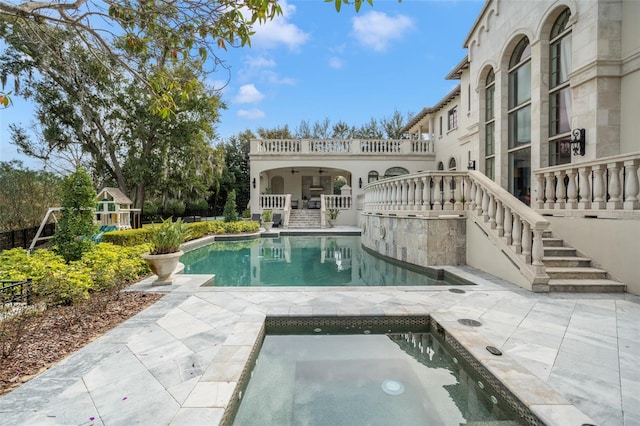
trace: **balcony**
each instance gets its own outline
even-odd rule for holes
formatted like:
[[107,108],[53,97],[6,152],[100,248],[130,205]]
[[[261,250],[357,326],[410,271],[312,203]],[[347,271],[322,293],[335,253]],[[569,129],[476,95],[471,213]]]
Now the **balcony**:
[[324,156],[333,155],[381,155],[385,156],[394,155],[409,155],[413,156],[418,155],[433,156],[434,152],[433,142],[429,140],[413,139],[390,140],[385,139],[284,139],[252,139],[250,155],[306,155],[320,155]]

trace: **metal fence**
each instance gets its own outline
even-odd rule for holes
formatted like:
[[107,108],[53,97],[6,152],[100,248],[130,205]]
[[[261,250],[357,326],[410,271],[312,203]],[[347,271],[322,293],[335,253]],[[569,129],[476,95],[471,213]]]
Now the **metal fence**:
[[13,280],[0,280],[0,306],[9,303],[25,303],[30,304],[31,302],[30,298],[32,279],[30,278],[21,281]]
[[[0,251],[7,250],[18,247],[28,248],[36,234],[38,229],[38,227],[24,229],[0,232]],[[55,231],[55,223],[48,223],[44,228],[41,236],[52,236]]]

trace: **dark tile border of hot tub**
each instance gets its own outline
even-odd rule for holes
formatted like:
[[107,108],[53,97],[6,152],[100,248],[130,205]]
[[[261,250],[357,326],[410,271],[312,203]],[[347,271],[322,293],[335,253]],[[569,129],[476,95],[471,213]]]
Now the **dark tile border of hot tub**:
[[[484,379],[493,392],[498,395],[520,416],[521,420],[530,425],[539,426],[544,426],[543,422],[519,399],[483,365],[441,325],[427,315],[411,316],[302,316],[298,317],[286,316],[266,316],[260,333],[252,349],[251,354],[242,372],[235,390],[222,418],[221,425],[231,425],[234,419],[241,400],[241,396],[245,390],[254,367],[265,336],[288,330],[289,332],[299,330],[307,332],[315,328],[330,327],[342,328],[349,327],[365,328],[372,333],[384,333],[390,329],[395,332],[402,331],[431,331],[440,337],[452,352],[459,354],[466,365]],[[399,327],[402,330],[392,330]]]

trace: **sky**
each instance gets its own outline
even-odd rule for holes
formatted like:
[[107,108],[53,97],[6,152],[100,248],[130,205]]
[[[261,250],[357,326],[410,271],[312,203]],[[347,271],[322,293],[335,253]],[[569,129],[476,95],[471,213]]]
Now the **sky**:
[[[231,70],[209,75],[208,84],[222,89],[222,98],[229,108],[222,111],[221,122],[216,126],[220,141],[247,130],[270,129],[287,125],[293,132],[304,119],[311,124],[328,118],[332,124],[342,121],[356,128],[374,118],[378,120],[390,116],[397,110],[404,116],[416,114],[425,107],[434,105],[459,83],[444,78],[466,55],[463,42],[484,3],[479,0],[374,0],[373,8],[364,2],[358,14],[350,5],[344,5],[338,14],[333,4],[320,0],[281,0],[283,15],[256,29],[251,47],[235,48],[220,52],[219,56]],[[38,163],[21,155],[9,141],[8,127],[10,123],[19,123],[28,128],[33,121],[33,107],[14,95],[12,107],[0,111],[0,161],[22,159],[28,167],[39,169]]]

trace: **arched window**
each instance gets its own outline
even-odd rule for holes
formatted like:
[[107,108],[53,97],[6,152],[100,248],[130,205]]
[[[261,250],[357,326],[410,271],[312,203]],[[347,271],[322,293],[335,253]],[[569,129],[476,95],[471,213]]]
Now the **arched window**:
[[387,169],[385,173],[385,177],[392,177],[401,175],[409,173],[407,169],[400,167],[393,167],[388,169]]
[[455,158],[451,157],[449,161],[448,166],[449,171],[455,171],[457,168],[457,166]]
[[522,201],[528,204],[530,200],[531,150],[531,53],[529,41],[527,37],[523,37],[516,46],[510,58],[508,74],[508,133],[509,191]]
[[495,75],[493,69],[491,69],[485,81],[485,175],[494,180],[495,176],[495,115],[494,106],[495,84]]
[[368,183],[370,183],[378,180],[379,178],[379,173],[376,171],[370,171],[368,174]]
[[549,162],[552,166],[571,162],[570,136],[571,100],[571,91],[569,77],[572,68],[571,45],[571,27],[569,23],[570,11],[567,7],[558,17],[552,27],[550,37],[549,114]]
[[443,162],[438,162],[437,169],[439,171],[444,171],[444,166]]

